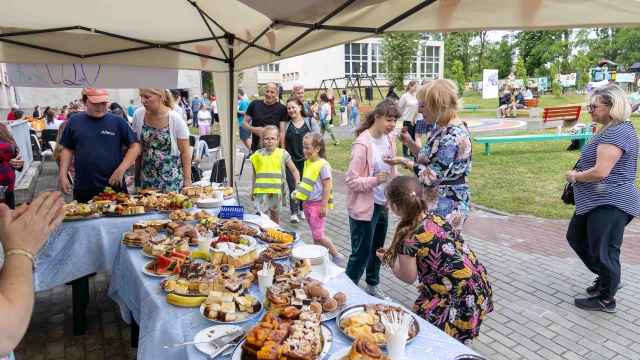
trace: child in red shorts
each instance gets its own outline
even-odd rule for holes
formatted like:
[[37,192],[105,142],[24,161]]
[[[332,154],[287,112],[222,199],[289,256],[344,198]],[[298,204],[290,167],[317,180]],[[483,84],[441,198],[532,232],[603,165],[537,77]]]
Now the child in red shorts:
[[303,140],[303,151],[306,158],[301,182],[295,194],[295,198],[304,202],[304,213],[307,221],[311,229],[314,243],[321,245],[328,249],[334,263],[339,266],[345,257],[337,251],[331,239],[324,235],[324,226],[329,209],[333,209],[333,203],[331,175],[331,168],[326,159],[325,144],[320,134],[316,133],[307,133]]

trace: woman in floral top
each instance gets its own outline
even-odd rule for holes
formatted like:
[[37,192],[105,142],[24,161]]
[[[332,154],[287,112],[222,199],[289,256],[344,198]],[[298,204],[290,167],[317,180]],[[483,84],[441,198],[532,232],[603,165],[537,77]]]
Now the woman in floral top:
[[414,177],[402,176],[392,180],[387,189],[387,197],[392,211],[401,218],[393,241],[388,250],[380,249],[375,253],[383,263],[391,268],[395,276],[411,285],[418,277],[420,293],[412,311],[465,345],[470,346],[474,338],[478,337],[481,324],[486,314],[493,310],[492,291],[484,268],[461,237],[453,231],[450,224],[437,215],[427,212],[427,204],[422,196],[423,186]]
[[164,89],[140,89],[141,101],[144,107],[136,110],[134,114],[132,127],[141,141],[141,155],[136,162],[136,178],[141,180],[142,187],[158,189],[161,193],[178,192],[184,187],[191,185],[191,155],[189,151],[189,128],[178,112],[171,110],[173,106],[171,93]]
[[424,198],[428,205],[428,211],[438,215],[450,223],[454,232],[459,233],[464,225],[470,211],[470,190],[466,177],[471,172],[471,160],[472,148],[469,133],[465,123],[456,115],[460,105],[458,98],[456,85],[452,81],[445,79],[440,79],[426,84],[421,88],[417,96],[424,119],[427,124],[435,124],[439,127],[433,133],[422,148],[413,141],[408,134],[402,133],[399,140],[408,147],[414,155],[417,154],[417,162],[399,157],[385,160],[388,164],[401,165],[416,172],[420,181],[425,185]]

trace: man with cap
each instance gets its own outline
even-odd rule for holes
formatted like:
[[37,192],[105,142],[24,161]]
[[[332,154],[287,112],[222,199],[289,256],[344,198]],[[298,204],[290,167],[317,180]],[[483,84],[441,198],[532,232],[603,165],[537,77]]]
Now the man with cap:
[[15,104],[13,104],[11,110],[8,115],[7,118],[7,120],[17,120],[17,119],[14,113],[17,110],[19,110],[19,105]]
[[[108,89],[86,88],[82,90],[82,103],[86,111],[75,115],[69,119],[60,140],[60,144],[63,148],[60,157],[60,171],[59,178],[62,191],[67,194],[71,194],[71,185],[66,176],[73,158],[75,168],[73,199],[84,204],[103,191],[105,187],[110,187],[117,192],[127,192],[124,175],[139,154],[140,148],[139,140],[127,122],[121,117],[108,112],[110,103]],[[122,154],[122,144],[129,148],[125,155]]]

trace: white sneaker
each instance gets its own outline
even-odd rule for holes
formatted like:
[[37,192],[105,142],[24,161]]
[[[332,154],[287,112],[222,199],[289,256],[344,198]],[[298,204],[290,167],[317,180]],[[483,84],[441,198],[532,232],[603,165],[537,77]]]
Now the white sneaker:
[[305,216],[303,211],[302,211],[298,214],[300,214],[300,219],[302,220],[306,220],[306,216]]
[[344,255],[340,254],[336,255],[338,256],[332,257],[331,261],[335,264],[335,265],[340,266],[345,258]]
[[292,216],[291,214],[290,221],[292,223],[299,223],[299,219],[298,219],[297,215],[293,214]]

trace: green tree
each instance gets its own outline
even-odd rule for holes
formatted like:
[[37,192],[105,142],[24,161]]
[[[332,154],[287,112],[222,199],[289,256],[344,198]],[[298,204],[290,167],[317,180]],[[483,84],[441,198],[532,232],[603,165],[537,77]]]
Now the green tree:
[[589,72],[589,68],[592,67],[589,59],[584,50],[578,50],[571,60],[570,64],[570,68],[575,71],[578,72],[578,76],[576,86],[577,90],[581,90],[585,88],[591,77]]
[[452,79],[456,84],[458,88],[458,95],[461,97],[465,89],[465,77],[463,65],[461,61],[459,60],[455,60],[453,61],[452,70]]
[[416,56],[419,46],[420,34],[384,34],[381,42],[382,46],[381,52],[383,64],[388,82],[401,89],[404,87],[404,80],[406,75],[410,73],[413,56]]
[[483,69],[498,69],[500,78],[505,78],[509,75],[513,61],[513,56],[514,50],[509,40],[509,35],[504,35],[500,41],[486,44],[486,48],[484,58],[484,65]]
[[521,56],[517,56],[517,59],[515,63],[516,73],[517,77],[523,79],[523,81],[525,85],[529,85],[527,80],[528,80],[527,70],[525,66],[525,62],[523,60]]

